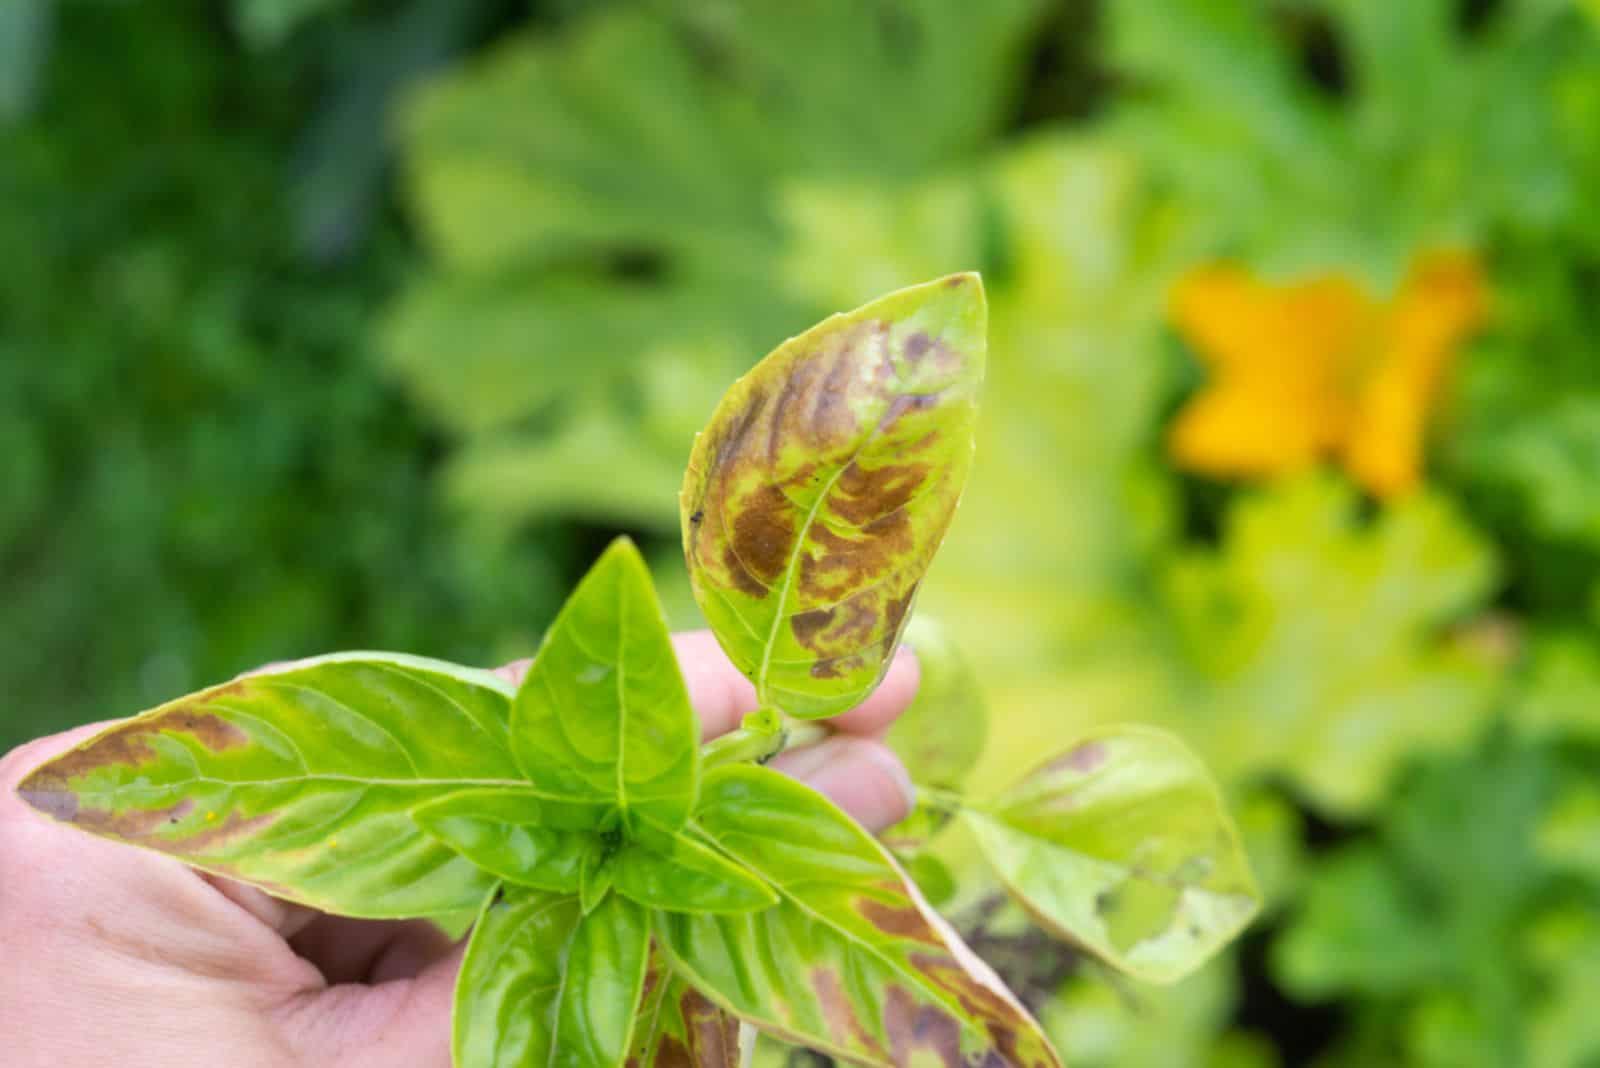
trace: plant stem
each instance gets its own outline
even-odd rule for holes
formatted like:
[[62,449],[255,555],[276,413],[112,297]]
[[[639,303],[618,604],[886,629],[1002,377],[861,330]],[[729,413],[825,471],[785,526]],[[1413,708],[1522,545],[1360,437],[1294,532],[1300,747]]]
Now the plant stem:
[[753,761],[764,763],[783,749],[787,741],[787,732],[781,716],[774,709],[764,708],[746,715],[738,728],[708,743],[702,750],[702,766],[707,769],[731,763]]
[[916,783],[915,790],[918,801],[936,809],[954,814],[969,806],[966,796],[956,792]]
[[827,728],[817,723],[788,721],[774,709],[761,709],[747,715],[738,728],[708,743],[702,750],[702,765],[706,770],[729,763],[744,762],[765,763],[786,749],[803,747],[815,744],[829,735]]

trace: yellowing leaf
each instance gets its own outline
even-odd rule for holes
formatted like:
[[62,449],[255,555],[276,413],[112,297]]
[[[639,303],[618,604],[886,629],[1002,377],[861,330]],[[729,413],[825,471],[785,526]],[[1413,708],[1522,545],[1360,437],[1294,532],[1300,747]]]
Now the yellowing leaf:
[[830,1055],[881,1068],[919,1064],[983,1065],[995,1068],[1061,1068],[1034,1019],[921,897],[876,841],[820,794],[767,768],[736,764],[708,772],[695,821],[717,847],[766,878],[781,897],[779,905],[741,917],[657,913],[657,936],[674,969],[715,1002],[771,1034]]
[[1174,287],[1172,314],[1177,327],[1212,373],[1213,381],[1181,412],[1171,431],[1170,448],[1180,466],[1224,477],[1260,478],[1297,472],[1328,456],[1337,456],[1362,486],[1386,498],[1414,489],[1419,482],[1427,411],[1462,341],[1478,326],[1484,316],[1485,292],[1477,260],[1469,253],[1435,253],[1422,256],[1393,300],[1378,304],[1345,276],[1331,276],[1283,284],[1260,281],[1239,267],[1210,266],[1192,272]]
[[1241,499],[1228,511],[1222,549],[1190,551],[1169,564],[1165,578],[1165,611],[1173,631],[1177,688],[1165,702],[1162,724],[1178,731],[1226,783],[1273,773],[1284,776],[1324,811],[1356,813],[1378,801],[1393,772],[1417,751],[1457,748],[1482,725],[1504,653],[1478,642],[1441,640],[1440,629],[1480,605],[1494,583],[1495,563],[1484,542],[1443,499],[1426,491],[1396,502],[1368,524],[1359,521],[1357,496],[1347,484],[1326,476],[1288,481]]
[[908,288],[827,320],[780,346],[729,389],[694,446],[680,499],[684,545],[694,592],[719,641],[737,667],[753,680],[762,703],[805,718],[835,715],[860,702],[876,685],[890,661],[916,592],[953,516],[973,454],[973,433],[986,353],[986,306],[980,280],[969,272]]
[[963,812],[1004,883],[1034,919],[1057,937],[1069,939],[1137,978],[1172,983],[1196,969],[1243,928],[1259,907],[1259,897],[1237,832],[1218,791],[1195,756],[1173,736],[1145,727],[1103,728],[1040,767],[991,804],[969,807]]
[[481,902],[493,879],[414,824],[409,811],[426,800],[464,788],[521,786],[508,741],[510,686],[493,674],[399,654],[345,653],[292,663],[190,694],[110,727],[33,771],[18,787],[21,798],[36,808],[91,833],[158,851],[328,912],[370,919],[454,914]]

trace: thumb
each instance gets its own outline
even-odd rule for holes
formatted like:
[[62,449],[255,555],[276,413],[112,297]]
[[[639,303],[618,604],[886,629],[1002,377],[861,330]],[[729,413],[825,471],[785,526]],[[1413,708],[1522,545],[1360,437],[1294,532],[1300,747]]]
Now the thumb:
[[284,1025],[301,1063],[316,1065],[335,1064],[345,1068],[451,1068],[451,1017],[455,982],[465,949],[463,944],[410,978],[392,980],[371,985],[350,983],[302,993],[288,1011]]

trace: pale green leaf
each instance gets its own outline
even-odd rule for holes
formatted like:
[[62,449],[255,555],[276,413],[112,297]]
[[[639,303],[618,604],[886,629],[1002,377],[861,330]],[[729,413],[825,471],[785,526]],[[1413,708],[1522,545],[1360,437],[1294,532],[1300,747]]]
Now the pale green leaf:
[[614,810],[625,830],[641,819],[673,830],[683,825],[694,801],[698,772],[698,727],[645,563],[630,541],[621,538],[610,547],[574,591],[551,628],[512,704],[512,745],[526,777],[537,789],[582,805],[602,805]]
[[656,836],[624,846],[615,859],[615,889],[646,907],[682,912],[733,913],[760,910],[776,903],[778,898],[764,882],[748,870],[682,833]]
[[780,903],[764,911],[741,916],[660,915],[658,934],[675,970],[717,1003],[772,1034],[831,1055],[870,1065],[905,1065],[928,1059],[948,1064],[1055,1066],[1059,1063],[1035,1023],[988,969],[928,907],[883,850],[867,833],[819,794],[766,768],[734,765],[708,773],[695,825],[719,847],[764,877],[780,895]]
[[649,913],[613,894],[585,915],[575,897],[538,891],[511,891],[487,903],[474,929],[457,982],[453,1020],[453,1060],[461,1068],[614,1068],[626,1060],[634,1015],[640,1004],[650,941]]
[[993,803],[963,810],[983,849],[1009,890],[1039,924],[1138,978],[1171,983],[1199,967],[1249,923],[1260,900],[1239,837],[1218,790],[1199,761],[1172,736],[1146,727],[1102,728],[1032,772]]
[[986,308],[979,278],[967,273],[912,287],[830,319],[782,345],[729,389],[694,446],[681,497],[684,544],[696,597],[733,663],[753,680],[762,703],[800,717],[825,717],[847,710],[872,692],[888,666],[918,587],[951,520],[971,462],[975,421],[986,350]]
[[987,710],[975,673],[945,627],[928,617],[917,613],[906,629],[905,641],[916,652],[920,681],[913,702],[893,724],[886,739],[905,764],[914,782],[953,789],[959,787],[980,757],[987,733]]
[[408,813],[421,802],[471,786],[516,786],[522,776],[511,755],[508,734],[510,687],[493,674],[396,654],[346,653],[283,665],[198,692],[113,726],[30,773],[18,791],[35,808],[93,833],[168,853],[190,864],[260,886],[276,895],[330,912],[363,917],[407,917],[447,914],[477,906],[490,884],[489,876],[417,827]]
[[1221,548],[1191,551],[1170,561],[1164,577],[1165,609],[1173,633],[1178,689],[1162,713],[1162,723],[1175,729],[1225,782],[1270,772],[1285,776],[1326,812],[1357,813],[1375,803],[1401,763],[1417,752],[1460,749],[1483,725],[1504,659],[1492,644],[1450,639],[1441,629],[1481,605],[1494,585],[1496,568],[1490,547],[1443,496],[1422,492],[1390,505],[1370,521],[1361,520],[1354,490],[1331,477],[1311,476],[1245,496],[1228,510]]
[[545,890],[574,893],[578,890],[585,856],[600,847],[593,828],[604,813],[600,806],[575,807],[563,802],[553,802],[530,788],[502,787],[461,791],[427,802],[412,811],[412,816],[423,830],[482,869],[509,882]]

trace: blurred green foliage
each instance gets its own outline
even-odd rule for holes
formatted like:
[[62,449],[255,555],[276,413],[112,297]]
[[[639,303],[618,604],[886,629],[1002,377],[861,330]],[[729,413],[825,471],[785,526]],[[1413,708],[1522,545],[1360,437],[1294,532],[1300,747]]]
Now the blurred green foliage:
[[91,11],[64,10],[38,111],[0,134],[0,304],[0,589],[10,627],[0,659],[0,749],[51,728],[124,714],[261,663],[343,646],[396,647],[478,660],[526,652],[574,566],[571,535],[546,525],[516,541],[471,537],[429,490],[440,442],[371,365],[368,321],[393,287],[406,256],[390,225],[354,263],[322,270],[298,260],[286,233],[285,159],[310,95],[275,58],[256,60],[224,50],[196,4],[147,9],[98,5]]
[[[1600,1061],[1600,600],[1600,11],[1590,0],[622,0],[541,4],[268,0],[147,7],[26,0],[0,13],[0,248],[0,536],[0,592],[14,626],[0,663],[0,746],[67,723],[119,714],[272,658],[361,645],[487,661],[525,652],[603,525],[645,537],[676,620],[690,619],[674,548],[675,493],[691,438],[730,379],[787,333],[890,288],[958,269],[983,269],[992,299],[993,355],[977,464],[965,503],[921,600],[966,653],[984,691],[992,733],[969,778],[982,790],[1032,764],[1038,724],[1154,721],[1182,732],[1227,783],[1273,908],[1237,952],[1171,991],[1124,989],[1071,960],[1029,995],[1071,1063],[1084,1066],[1466,1065],[1580,1068]],[[1172,287],[1194,269],[1230,262],[1271,286],[1330,276],[1390,295],[1416,257],[1444,248],[1469,256],[1491,293],[1484,326],[1442,357],[1437,394],[1400,382],[1429,417],[1421,491],[1379,502],[1333,469],[1237,484],[1187,473],[1167,446],[1173,419],[1206,387],[1206,369],[1170,314]],[[958,909],[982,896],[959,838],[920,858]],[[1353,373],[1386,374],[1376,350]]]

